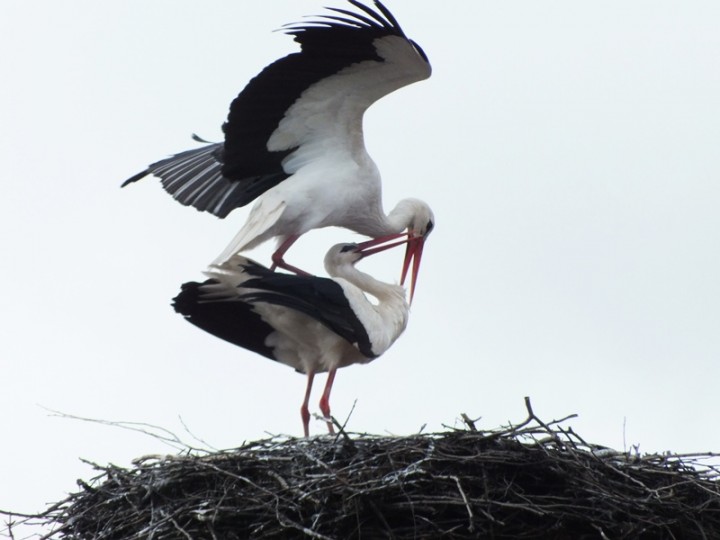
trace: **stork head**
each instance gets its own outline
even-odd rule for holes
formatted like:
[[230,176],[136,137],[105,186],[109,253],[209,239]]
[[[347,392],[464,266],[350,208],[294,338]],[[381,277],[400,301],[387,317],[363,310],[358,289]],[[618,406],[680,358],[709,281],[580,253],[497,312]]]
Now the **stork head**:
[[363,257],[361,249],[359,245],[355,243],[342,243],[334,245],[326,254],[324,261],[326,269],[332,276],[331,270],[344,264],[349,264],[353,265]]
[[[427,203],[418,199],[409,198],[401,200],[388,216],[389,228],[397,230],[404,230],[405,232],[381,236],[369,241],[359,244],[366,255],[387,249],[402,244],[407,244],[406,252],[403,264],[401,278],[401,285],[405,284],[409,272],[411,276],[410,287],[410,303],[413,298],[421,261],[425,240],[434,228],[434,215]],[[404,240],[390,244],[381,245],[401,238]]]
[[407,243],[408,238],[406,233],[401,233],[371,240],[360,243],[344,243],[334,245],[327,253],[324,260],[324,264],[327,272],[332,276],[338,275],[338,270],[345,265],[353,265],[363,258]]

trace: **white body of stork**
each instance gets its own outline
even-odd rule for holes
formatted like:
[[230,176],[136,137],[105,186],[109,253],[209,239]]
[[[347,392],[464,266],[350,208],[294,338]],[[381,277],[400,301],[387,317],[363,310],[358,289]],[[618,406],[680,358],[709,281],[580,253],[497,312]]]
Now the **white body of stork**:
[[405,267],[412,258],[420,259],[423,237],[432,226],[433,214],[425,202],[413,198],[400,201],[387,215],[383,209],[380,173],[365,149],[362,125],[364,113],[372,103],[399,88],[430,77],[431,69],[427,56],[416,43],[407,38],[396,19],[380,1],[374,1],[377,11],[356,0],[348,0],[358,11],[329,7],[333,14],[284,28],[301,45],[301,51],[277,60],[252,79],[232,103],[224,129],[225,141],[186,151],[155,163],[126,181],[123,186],[151,174],[160,177],[163,186],[177,201],[223,218],[233,210],[257,199],[244,226],[214,262],[219,265],[239,253],[277,236],[279,245],[273,256],[273,268],[279,266],[299,273],[303,272],[283,261],[284,252],[303,234],[318,227],[340,226],[374,238],[391,237],[407,229],[416,240],[408,244]]
[[[190,322],[213,335],[274,360],[279,361],[307,375],[307,387],[301,411],[305,436],[309,433],[309,399],[315,373],[328,372],[328,378],[319,406],[332,433],[329,399],[336,369],[353,364],[370,362],[385,352],[407,327],[409,308],[403,287],[382,282],[355,268],[354,264],[364,256],[386,248],[364,249],[376,241],[363,244],[339,244],[331,248],[325,258],[325,266],[332,279],[276,273],[238,254],[221,265],[210,267],[206,274],[211,278],[203,283],[191,282],[183,284],[181,292],[174,300],[174,308]],[[371,302],[365,294],[373,296],[378,302]]]

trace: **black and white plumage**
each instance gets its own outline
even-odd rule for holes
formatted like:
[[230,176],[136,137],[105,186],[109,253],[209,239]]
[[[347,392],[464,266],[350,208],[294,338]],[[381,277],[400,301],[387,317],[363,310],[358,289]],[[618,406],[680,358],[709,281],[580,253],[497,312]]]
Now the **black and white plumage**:
[[[374,238],[395,235],[408,229],[412,236],[423,238],[434,219],[428,204],[416,199],[403,199],[388,215],[383,210],[380,173],[364,146],[362,123],[364,113],[372,103],[399,88],[430,77],[431,67],[425,54],[416,43],[407,38],[396,19],[380,1],[374,0],[374,9],[356,0],[347,0],[357,11],[329,7],[332,13],[307,22],[287,25],[284,30],[302,46],[300,51],[275,61],[253,78],[232,103],[224,129],[225,141],[189,150],[157,162],[125,182],[123,186],[151,174],[159,177],[163,186],[177,201],[223,218],[236,208],[257,200],[244,226],[214,263],[220,264],[234,255],[277,236],[279,246],[273,257],[273,265],[300,272],[282,260],[285,252],[299,236],[317,227],[340,226]],[[407,259],[418,251],[408,249]]]
[[[409,308],[403,287],[382,282],[356,269],[354,265],[363,257],[391,246],[372,248],[378,241],[372,241],[362,244],[338,244],[330,249],[325,258],[325,267],[331,278],[303,276],[274,272],[238,254],[221,265],[213,266],[205,273],[211,278],[203,283],[191,282],[183,284],[181,292],[174,300],[174,308],[193,324],[220,338],[273,360],[279,361],[309,376],[301,413],[306,437],[309,419],[308,403],[314,374],[328,371],[328,380],[319,406],[325,418],[330,419],[329,397],[336,369],[357,363],[367,363],[383,354],[403,332],[407,324]],[[365,294],[375,297],[376,303],[370,301]],[[328,420],[328,427],[332,433],[332,425]]]

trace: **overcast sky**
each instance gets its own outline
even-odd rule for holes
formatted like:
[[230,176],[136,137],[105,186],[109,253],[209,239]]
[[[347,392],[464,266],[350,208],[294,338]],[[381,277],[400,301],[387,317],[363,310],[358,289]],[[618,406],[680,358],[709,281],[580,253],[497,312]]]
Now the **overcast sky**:
[[[406,434],[453,424],[464,411],[484,429],[525,418],[523,396],[531,396],[536,412],[546,420],[578,412],[571,424],[586,440],[620,449],[639,444],[641,451],[719,451],[720,365],[720,4],[713,1],[536,1],[447,3],[387,0],[408,35],[422,45],[434,66],[433,78],[401,90],[374,105],[366,117],[366,143],[383,175],[386,210],[407,195],[425,199],[435,210],[437,227],[428,242],[408,329],[392,349],[372,364],[340,370],[332,394],[333,413],[343,420],[358,400],[348,428],[360,432]],[[0,334],[0,508],[33,512],[77,489],[74,479],[94,476],[79,458],[125,465],[140,455],[173,451],[150,437],[111,427],[52,417],[44,408],[103,420],[145,422],[183,433],[182,423],[215,448],[228,448],[271,434],[301,435],[299,410],[306,380],[289,369],[219,340],[186,323],[169,305],[183,281],[195,280],[244,223],[248,210],[236,210],[225,221],[179,205],[151,178],[121,190],[120,183],[157,159],[194,146],[190,133],[218,141],[230,101],[263,66],[297,49],[291,38],[273,30],[330,6],[348,7],[342,0],[188,1],[5,0],[0,6],[0,219],[2,300]],[[334,242],[360,239],[353,233],[339,230],[308,233],[289,253],[289,262],[320,272],[324,253]],[[362,268],[387,281],[398,280],[402,254],[399,250],[362,262]],[[271,244],[250,254],[267,263]],[[323,423],[312,422],[311,433],[323,433]],[[324,377],[317,377],[314,411]]]

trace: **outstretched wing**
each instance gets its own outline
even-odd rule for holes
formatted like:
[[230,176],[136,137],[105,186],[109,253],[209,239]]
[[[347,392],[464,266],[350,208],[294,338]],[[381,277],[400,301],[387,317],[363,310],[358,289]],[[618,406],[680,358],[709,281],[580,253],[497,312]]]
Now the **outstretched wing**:
[[401,87],[429,77],[431,70],[427,57],[417,44],[407,38],[396,20],[383,4],[376,0],[374,9],[355,0],[348,0],[358,11],[329,7],[333,14],[321,16],[303,23],[287,25],[284,30],[300,44],[301,51],[277,60],[252,79],[232,103],[224,128],[225,142],[181,153],[151,165],[144,171],[126,181],[124,186],[149,174],[160,176],[164,188],[182,203],[224,217],[234,208],[243,206],[287,178],[319,155],[327,158],[329,152],[365,151],[356,147],[363,113],[376,100]]

